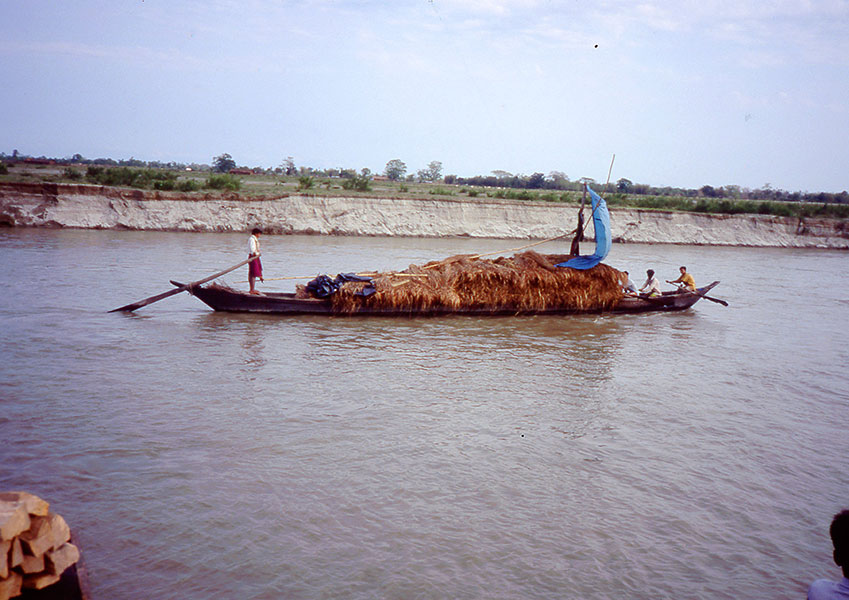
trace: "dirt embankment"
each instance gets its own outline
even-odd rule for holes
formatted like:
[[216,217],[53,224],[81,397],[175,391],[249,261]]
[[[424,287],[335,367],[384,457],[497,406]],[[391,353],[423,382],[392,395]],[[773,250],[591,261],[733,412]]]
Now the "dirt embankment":
[[[258,225],[268,233],[425,237],[456,236],[524,239],[545,239],[565,234],[575,228],[577,208],[571,205],[491,199],[428,199],[326,196],[301,194],[252,198],[232,194],[208,194],[146,191],[77,184],[25,183],[0,183],[0,226],[212,232],[242,232]],[[610,212],[612,235],[615,242],[666,243],[774,247],[810,247],[849,249],[849,228],[845,221],[833,219],[806,219],[752,215],[716,215],[612,208]]]

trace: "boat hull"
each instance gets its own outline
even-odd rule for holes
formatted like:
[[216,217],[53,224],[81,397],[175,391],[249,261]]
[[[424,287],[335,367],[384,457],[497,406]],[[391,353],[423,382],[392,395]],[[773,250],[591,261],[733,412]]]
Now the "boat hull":
[[[215,311],[227,312],[296,315],[325,315],[342,316],[357,315],[380,316],[435,316],[453,314],[487,316],[505,315],[606,313],[621,314],[632,314],[648,312],[669,312],[689,309],[720,282],[714,282],[694,292],[671,292],[655,298],[623,297],[616,305],[606,309],[581,311],[562,309],[554,309],[527,311],[518,311],[510,309],[465,308],[461,309],[432,309],[426,310],[395,308],[387,309],[363,305],[359,311],[341,313],[333,310],[330,299],[298,298],[292,293],[280,293],[252,294],[215,285],[190,287],[188,291]],[[184,285],[173,281],[173,285]]]

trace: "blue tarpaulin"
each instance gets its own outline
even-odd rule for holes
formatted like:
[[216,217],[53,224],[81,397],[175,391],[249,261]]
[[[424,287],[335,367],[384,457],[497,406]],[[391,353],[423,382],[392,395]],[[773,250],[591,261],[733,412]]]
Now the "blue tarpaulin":
[[566,267],[581,270],[589,269],[600,263],[607,255],[611,248],[610,221],[609,213],[604,199],[587,186],[587,188],[591,196],[592,212],[596,244],[596,249],[593,255],[582,255],[556,265],[558,267]]
[[312,297],[325,298],[337,292],[345,282],[354,281],[367,282],[367,285],[355,295],[368,296],[372,294],[376,291],[372,283],[372,278],[356,275],[352,273],[339,273],[334,280],[326,275],[320,275],[307,283],[306,288]]

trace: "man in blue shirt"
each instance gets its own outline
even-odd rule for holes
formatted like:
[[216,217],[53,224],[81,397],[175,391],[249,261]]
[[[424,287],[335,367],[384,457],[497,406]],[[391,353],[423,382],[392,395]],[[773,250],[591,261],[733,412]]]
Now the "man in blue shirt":
[[820,579],[815,581],[809,586],[807,600],[849,600],[849,510],[844,510],[834,516],[829,530],[834,549],[833,556],[835,563],[842,568],[843,578],[839,581],[833,581],[826,579]]

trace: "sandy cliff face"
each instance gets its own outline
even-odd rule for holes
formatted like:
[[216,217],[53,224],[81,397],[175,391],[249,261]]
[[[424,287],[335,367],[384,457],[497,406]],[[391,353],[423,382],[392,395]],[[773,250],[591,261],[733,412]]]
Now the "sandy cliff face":
[[[109,188],[87,185],[20,183],[1,183],[0,188],[0,225],[16,227],[53,227],[181,231],[244,231],[258,225],[269,233],[298,233],[373,236],[458,236],[533,239],[552,238],[570,232],[576,225],[577,208],[569,205],[485,199],[445,200],[394,198],[355,198],[303,195],[247,199],[234,194],[189,194]],[[745,215],[716,215],[621,209],[610,209],[613,241],[626,242],[795,247],[849,248],[849,234],[843,221],[826,219],[806,219]]]

